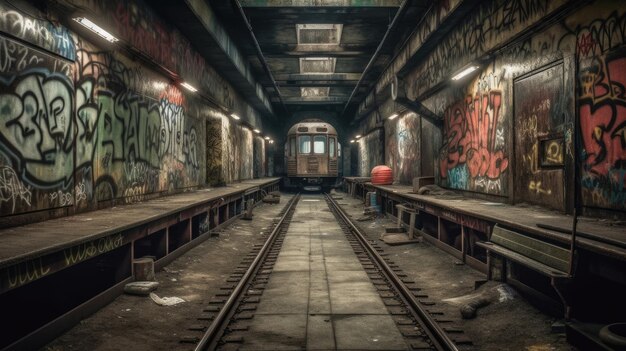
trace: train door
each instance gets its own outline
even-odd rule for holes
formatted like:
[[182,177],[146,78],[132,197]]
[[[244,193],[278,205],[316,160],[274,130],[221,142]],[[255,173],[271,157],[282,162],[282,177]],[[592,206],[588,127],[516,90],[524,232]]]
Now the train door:
[[296,156],[297,158],[296,149],[296,136],[290,136],[287,143],[285,153],[286,153],[287,171],[288,176],[296,176],[297,172],[297,163]]
[[336,137],[330,136],[328,139],[328,170],[329,176],[337,176],[338,172],[338,147],[337,149],[338,144],[336,141]]
[[329,160],[327,150],[327,136],[324,134],[318,134],[313,136],[313,157],[309,157],[309,170],[312,174],[324,176],[328,174],[329,170]]

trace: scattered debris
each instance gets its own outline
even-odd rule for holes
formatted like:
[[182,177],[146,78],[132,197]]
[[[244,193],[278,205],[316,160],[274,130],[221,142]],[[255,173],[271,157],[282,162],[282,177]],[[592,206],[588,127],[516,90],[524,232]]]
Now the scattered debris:
[[149,295],[152,300],[157,304],[161,306],[172,306],[181,303],[185,302],[186,301],[181,298],[177,297],[160,297],[154,293],[150,293]]
[[476,317],[477,311],[480,308],[488,305],[491,303],[490,299],[484,297],[480,297],[477,299],[472,301],[465,305],[461,306],[460,311],[461,315],[463,319],[472,319]]
[[478,309],[486,306],[492,303],[500,303],[513,300],[515,296],[514,290],[505,284],[501,284],[488,288],[486,288],[482,291],[466,295],[453,298],[445,299],[443,301],[460,306],[460,312],[463,319],[471,319],[476,317]]
[[420,195],[433,195],[442,196],[461,197],[463,196],[453,191],[448,190],[441,187],[433,184],[434,185],[427,185],[423,186],[419,189],[417,193]]
[[140,295],[144,296],[149,294],[153,291],[157,289],[160,283],[153,281],[135,281],[137,282],[132,282],[125,285],[124,290],[125,293],[135,295]]

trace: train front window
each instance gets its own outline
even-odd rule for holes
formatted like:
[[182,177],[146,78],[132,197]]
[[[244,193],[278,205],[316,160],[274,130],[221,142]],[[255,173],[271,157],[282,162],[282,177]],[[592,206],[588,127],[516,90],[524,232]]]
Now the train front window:
[[329,156],[331,157],[335,157],[335,138],[329,138]]
[[311,152],[311,136],[309,135],[302,135],[298,137],[299,143],[299,153],[302,154],[310,154]]
[[326,136],[322,135],[315,135],[314,138],[313,152],[316,154],[322,154],[326,152]]

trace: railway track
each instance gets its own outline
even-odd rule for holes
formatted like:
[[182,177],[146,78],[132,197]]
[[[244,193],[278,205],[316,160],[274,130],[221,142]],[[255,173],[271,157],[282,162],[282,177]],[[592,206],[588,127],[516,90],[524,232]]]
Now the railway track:
[[394,318],[400,330],[412,349],[421,350],[431,349],[436,350],[454,351],[458,350],[457,346],[444,330],[433,317],[427,307],[435,304],[424,299],[428,297],[420,293],[420,289],[402,273],[401,269],[385,256],[381,249],[373,245],[357,226],[353,223],[345,212],[331,196],[326,193],[325,198],[335,216],[339,222],[345,234],[349,236],[349,240],[370,278],[380,293],[384,301]]
[[[254,312],[261,299],[280,250],[300,196],[296,195],[286,205],[264,244],[256,246],[227,281],[227,285],[221,288],[223,292],[216,296],[204,310],[205,315],[198,319],[210,322],[209,326],[197,326],[194,330],[205,332],[201,339],[188,338],[181,341],[197,343],[194,350],[237,350],[248,330],[248,321],[254,317]],[[425,300],[426,296],[420,293],[420,289],[402,273],[400,269],[387,258],[380,248],[374,246],[369,241],[351,221],[347,215],[330,195],[325,195],[325,200],[334,215],[354,252],[377,291],[408,346],[412,350],[459,350],[453,341],[446,332],[459,332],[449,328],[445,330],[438,324],[430,301]]]
[[[274,223],[272,231],[268,235],[264,244],[255,247],[238,268],[227,281],[233,284],[222,287],[223,292],[205,308],[204,312],[209,313],[205,316],[198,319],[212,321],[206,328],[201,325],[195,329],[204,331],[204,335],[198,342],[195,348],[196,351],[207,350],[214,350],[229,344],[241,342],[238,338],[229,338],[229,332],[243,330],[236,325],[238,321],[252,318],[251,311],[255,311],[255,306],[259,301],[263,289],[268,280],[272,267],[275,262],[282,243],[282,239],[288,227],[289,223],[300,197],[299,193],[291,198],[283,210],[279,219]],[[195,339],[188,339],[181,342],[193,342]],[[228,296],[227,300],[220,298]]]

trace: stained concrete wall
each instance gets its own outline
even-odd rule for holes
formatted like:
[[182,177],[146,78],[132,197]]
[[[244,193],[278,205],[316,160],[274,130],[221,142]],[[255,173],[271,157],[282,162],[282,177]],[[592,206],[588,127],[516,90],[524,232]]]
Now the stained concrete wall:
[[[573,1],[512,1],[481,2],[425,55],[418,50],[430,33],[429,24],[444,20],[454,9],[456,3],[432,12],[403,50],[421,54],[421,60],[404,76],[408,85],[407,94],[411,100],[418,100],[444,120],[441,131],[422,118],[420,124],[401,118],[385,122],[385,162],[394,168],[396,180],[405,184],[412,177],[433,173],[441,186],[504,199],[509,202],[533,203],[569,212],[574,206],[575,183],[580,184],[580,204],[586,207],[626,211],[626,101],[623,88],[626,84],[625,30],[626,10],[619,1],[599,0],[583,6]],[[449,83],[450,76],[486,53],[491,55],[477,73],[456,83]],[[418,139],[409,146],[411,155],[421,160],[419,168],[407,169],[402,161],[407,152],[399,137],[402,129]],[[394,74],[401,70],[408,56],[400,55],[376,85],[377,93],[388,88]],[[362,120],[360,128],[365,131],[380,121],[379,111]],[[385,118],[395,108],[388,100],[379,108]],[[364,142],[362,154],[378,155],[377,147],[369,149]],[[427,153],[435,156],[430,164],[423,163]],[[580,169],[579,177],[574,177],[576,166]],[[554,17],[562,19],[555,22],[547,20]],[[369,108],[364,102],[360,110]]]
[[[183,91],[168,78],[116,47],[97,40],[92,42],[55,21],[49,21],[30,16],[36,9],[23,13],[0,1],[0,149],[0,218],[3,225],[20,222],[17,215],[39,213],[42,218],[59,216],[121,203],[133,203],[157,196],[195,189],[199,187],[252,178],[254,172],[252,131],[237,124],[193,94]],[[164,23],[142,2],[111,1],[91,2],[82,3],[101,16],[96,18],[116,29],[116,35],[156,62],[184,77],[194,77],[192,82],[218,104],[228,107],[240,106],[243,118],[256,125],[260,123],[258,116],[212,68],[193,49],[182,35]],[[265,174],[264,168],[256,173],[260,176]]]

